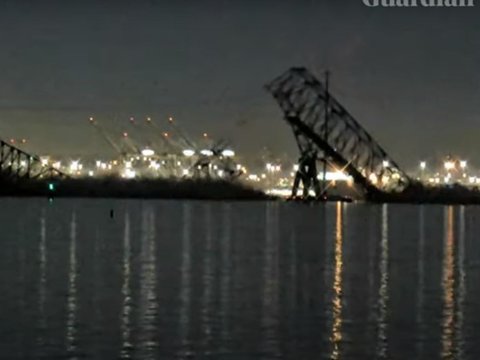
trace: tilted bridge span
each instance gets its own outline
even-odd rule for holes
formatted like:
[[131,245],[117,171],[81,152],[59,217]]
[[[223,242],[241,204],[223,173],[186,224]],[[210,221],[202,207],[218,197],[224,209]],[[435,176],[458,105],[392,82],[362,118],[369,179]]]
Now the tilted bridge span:
[[317,162],[333,165],[352,177],[355,183],[363,189],[367,198],[395,193],[402,193],[412,181],[409,177],[374,139],[328,90],[328,79],[324,84],[316,78],[305,68],[292,68],[266,85],[266,89],[274,96],[284,114],[285,119],[292,129],[300,152],[299,168],[296,174],[292,193],[295,197],[301,183],[303,187],[303,196],[307,197],[311,189],[315,192],[316,198],[325,195],[325,189],[321,189],[318,177]]

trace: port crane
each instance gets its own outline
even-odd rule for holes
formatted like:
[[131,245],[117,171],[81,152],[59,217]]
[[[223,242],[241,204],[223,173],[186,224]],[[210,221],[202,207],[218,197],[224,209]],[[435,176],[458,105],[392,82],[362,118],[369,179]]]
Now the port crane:
[[183,141],[183,143],[189,146],[191,150],[195,151],[196,159],[192,166],[193,177],[226,177],[231,179],[237,177],[242,174],[237,169],[237,165],[232,158],[233,154],[231,150],[228,150],[228,143],[222,139],[213,143],[207,133],[203,133],[202,138],[207,141],[206,148],[202,148],[196,143],[187,137],[178,125],[174,121],[172,117],[169,117],[168,121],[177,134]]
[[95,129],[100,135],[113,149],[117,154],[119,154],[121,158],[125,158],[127,156],[127,152],[119,145],[118,145],[102,126],[92,117],[90,117],[89,120],[89,124],[95,128]]
[[159,145],[158,148],[160,149],[159,153],[166,155],[178,155],[182,154],[182,149],[180,145],[173,140],[170,133],[163,131],[151,117],[147,117],[146,122],[148,126],[153,128],[154,130],[152,133],[156,135],[158,140]]

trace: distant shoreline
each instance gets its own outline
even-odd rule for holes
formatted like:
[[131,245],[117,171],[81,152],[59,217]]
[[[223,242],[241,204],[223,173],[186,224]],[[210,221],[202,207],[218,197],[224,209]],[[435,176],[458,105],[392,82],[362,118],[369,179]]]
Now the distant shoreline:
[[[252,188],[240,182],[214,179],[122,179],[111,177],[104,178],[60,179],[24,179],[20,180],[0,179],[0,197],[11,197],[20,198],[37,197],[52,198],[131,199],[230,201],[282,201],[303,204],[312,204],[330,202],[336,202],[335,198],[325,201],[314,199],[297,200],[285,199],[267,194],[260,190]],[[377,204],[445,205],[480,205],[480,191],[476,189],[469,189],[462,186],[442,187],[427,187],[416,184],[399,193],[377,193],[362,199],[354,199],[353,202]]]
[[20,198],[31,197],[64,198],[96,198],[149,199],[164,199],[221,200],[270,200],[275,198],[259,190],[248,187],[238,182],[230,182],[222,180],[204,179],[154,179],[130,180],[114,178],[106,178],[92,179],[86,178],[84,179],[56,179],[42,180],[26,179],[14,182],[9,180],[0,181],[0,197],[16,197]]

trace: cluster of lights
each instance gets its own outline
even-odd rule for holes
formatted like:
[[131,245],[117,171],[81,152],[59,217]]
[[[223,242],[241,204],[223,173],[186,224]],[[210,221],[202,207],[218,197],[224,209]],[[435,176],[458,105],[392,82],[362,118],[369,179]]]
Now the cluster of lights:
[[268,163],[266,165],[266,170],[271,173],[280,172],[281,170],[281,166],[279,165]]
[[[451,160],[448,160],[444,162],[444,166],[445,170],[450,171],[456,169],[456,162]],[[462,160],[458,162],[461,169],[466,169],[467,167],[468,163],[466,160]]]
[[149,168],[151,168],[158,171],[160,169],[161,165],[156,161],[154,161],[152,160],[149,165]]
[[444,164],[445,169],[448,171],[453,170],[455,167],[455,163],[452,161],[446,161]]
[[70,172],[74,173],[79,171],[83,169],[83,165],[81,164],[79,160],[72,160],[69,167]]
[[127,179],[132,179],[136,177],[136,172],[133,170],[129,168],[126,168],[122,176],[123,177]]
[[[111,170],[112,168],[112,164],[108,164],[108,163],[97,160],[96,163],[96,167],[97,169],[106,170]],[[115,163],[116,165],[116,162]]]

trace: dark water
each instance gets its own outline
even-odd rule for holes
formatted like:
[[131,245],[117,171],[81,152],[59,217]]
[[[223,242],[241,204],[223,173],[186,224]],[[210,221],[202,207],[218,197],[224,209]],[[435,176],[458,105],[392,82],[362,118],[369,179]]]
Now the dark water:
[[[276,203],[213,203],[205,202],[57,200],[50,204],[45,200],[24,200],[2,199],[0,211],[0,359],[323,359],[480,359],[480,241],[480,207],[339,205],[331,204],[314,206]],[[110,219],[110,207],[115,209],[114,219]]]

